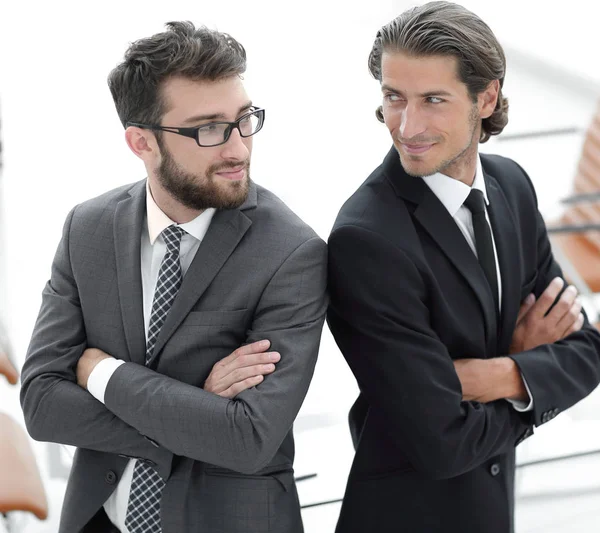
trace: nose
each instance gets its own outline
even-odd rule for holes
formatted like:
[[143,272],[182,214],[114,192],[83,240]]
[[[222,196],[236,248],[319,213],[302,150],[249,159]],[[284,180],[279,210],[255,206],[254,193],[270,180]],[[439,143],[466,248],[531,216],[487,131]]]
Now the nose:
[[426,128],[425,122],[419,110],[413,105],[407,105],[402,111],[402,115],[399,130],[402,139],[411,139],[425,132]]
[[229,139],[222,146],[221,154],[224,159],[228,159],[242,161],[247,160],[250,154],[252,139],[251,137],[243,138],[237,128],[234,128],[230,135]]

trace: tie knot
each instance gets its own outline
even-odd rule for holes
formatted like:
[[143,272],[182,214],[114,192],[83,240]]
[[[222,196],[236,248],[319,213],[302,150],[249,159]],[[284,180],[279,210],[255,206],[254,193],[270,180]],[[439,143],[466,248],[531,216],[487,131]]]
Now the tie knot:
[[485,201],[482,190],[477,189],[472,189],[464,203],[465,206],[474,214],[485,212]]
[[168,253],[178,253],[179,251],[181,240],[183,236],[186,232],[178,226],[172,225],[164,229],[162,233],[163,238],[166,244]]

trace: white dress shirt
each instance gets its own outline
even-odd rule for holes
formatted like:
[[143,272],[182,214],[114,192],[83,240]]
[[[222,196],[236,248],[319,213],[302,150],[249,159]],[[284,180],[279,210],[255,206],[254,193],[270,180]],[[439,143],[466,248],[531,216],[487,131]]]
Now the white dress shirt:
[[[445,207],[456,223],[473,252],[477,256],[471,210],[463,205],[472,189],[479,189],[483,194],[486,208],[489,204],[485,182],[483,175],[480,158],[477,156],[477,162],[475,178],[471,188],[462,182],[440,173],[422,178]],[[533,401],[531,393],[523,375],[522,377],[525,387],[530,400],[528,404],[522,401],[509,400],[516,410],[523,412],[533,410]],[[496,246],[494,238],[493,231],[491,232],[498,283],[498,301],[501,312],[502,290],[501,276]],[[487,207],[485,212],[487,223],[491,226]]]
[[[142,228],[141,241],[141,272],[143,295],[143,312],[146,341],[154,293],[162,260],[166,251],[166,245],[160,233],[169,226],[175,224],[158,206],[152,197],[148,184],[146,188],[146,219]],[[180,261],[183,277],[187,271],[211,223],[215,210],[210,208],[188,223],[178,225],[187,232],[182,238],[180,249]],[[115,490],[104,504],[104,508],[111,522],[123,533],[129,533],[125,520],[134,468],[136,460],[132,459],[128,463]],[[100,362],[91,373],[88,379],[88,391],[97,399],[103,403],[106,388],[109,380],[113,373],[124,361],[110,358]]]

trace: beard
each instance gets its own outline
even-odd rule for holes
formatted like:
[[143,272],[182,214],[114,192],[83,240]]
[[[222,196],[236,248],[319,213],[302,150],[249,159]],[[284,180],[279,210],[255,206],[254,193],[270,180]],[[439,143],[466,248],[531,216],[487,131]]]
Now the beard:
[[[478,139],[479,131],[478,126],[481,122],[478,111],[477,106],[474,104],[468,118],[470,129],[469,140],[467,145],[457,153],[450,157],[444,159],[432,167],[418,171],[410,166],[410,155],[405,159],[399,148],[397,150],[403,167],[406,173],[414,177],[424,177],[439,173],[446,175],[452,175],[452,169],[464,164],[476,156],[477,152]],[[437,139],[428,139],[416,137],[409,141],[416,144],[424,144],[437,141]]]
[[[187,172],[178,165],[166,147],[161,147],[162,162],[156,170],[156,174],[160,184],[173,198],[186,207],[197,210],[204,210],[209,208],[224,209],[234,209],[240,207],[247,199],[250,181],[249,168],[249,160],[243,161],[229,161],[209,166],[203,176]],[[244,166],[245,172],[245,179],[238,181],[219,180],[224,184],[218,183],[215,178],[215,174],[224,170]]]

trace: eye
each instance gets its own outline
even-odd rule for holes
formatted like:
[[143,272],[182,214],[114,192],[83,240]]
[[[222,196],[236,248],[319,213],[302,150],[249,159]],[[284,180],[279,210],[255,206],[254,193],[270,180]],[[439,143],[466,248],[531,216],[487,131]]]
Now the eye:
[[426,99],[428,103],[437,104],[444,102],[444,100],[438,97],[432,96],[431,96]]
[[203,133],[209,133],[213,132],[218,129],[219,125],[216,123],[210,123],[200,127],[199,130]]
[[390,93],[386,93],[383,97],[385,101],[392,103],[398,102],[402,100],[402,99],[398,94]]

